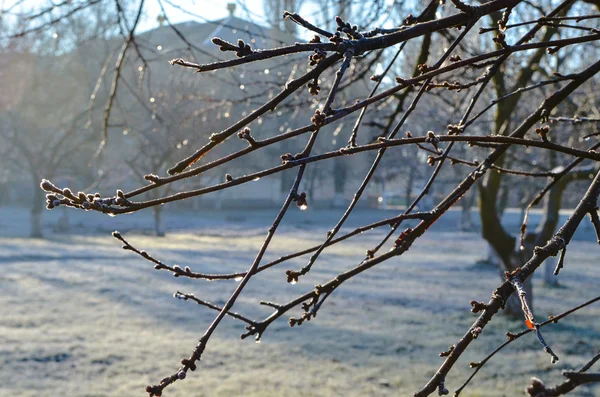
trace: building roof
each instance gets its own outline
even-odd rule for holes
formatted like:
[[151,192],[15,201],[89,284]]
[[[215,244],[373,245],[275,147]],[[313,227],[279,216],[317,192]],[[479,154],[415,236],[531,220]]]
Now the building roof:
[[219,20],[204,22],[189,21],[176,24],[172,26],[164,25],[148,31],[138,36],[141,40],[145,40],[154,45],[160,45],[165,50],[173,50],[173,45],[177,48],[183,48],[187,47],[175,30],[179,31],[185,38],[189,42],[196,46],[212,52],[219,49],[210,42],[214,36],[236,44],[240,38],[256,49],[271,48],[293,43],[300,40],[290,34],[279,30],[275,28],[265,27],[253,22],[232,16]]

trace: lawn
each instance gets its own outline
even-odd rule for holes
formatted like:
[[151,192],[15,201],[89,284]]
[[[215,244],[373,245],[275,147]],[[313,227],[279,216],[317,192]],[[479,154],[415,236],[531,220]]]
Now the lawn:
[[[175,278],[132,253],[121,250],[108,231],[119,228],[131,243],[166,261],[207,273],[241,271],[248,267],[264,237],[265,227],[275,212],[226,218],[224,214],[187,214],[167,215],[168,236],[159,239],[142,232],[151,214],[89,221],[84,217],[71,219],[72,234],[51,233],[49,220],[46,239],[34,240],[22,237],[26,215],[1,210],[0,215],[0,369],[0,390],[2,396],[37,397],[41,395],[82,396],[145,396],[144,387],[176,371],[180,359],[188,355],[217,312],[172,297],[174,291],[191,292],[216,304],[223,304],[235,287],[235,281],[212,282]],[[270,327],[259,344],[249,339],[239,340],[245,325],[227,318],[210,342],[198,370],[166,390],[163,396],[409,396],[424,384],[442,362],[438,355],[461,337],[476,317],[470,311],[469,300],[487,300],[500,281],[497,269],[476,262],[486,256],[486,245],[477,234],[441,228],[418,240],[405,255],[382,264],[342,285],[326,303],[315,320],[290,329],[285,317]],[[484,367],[462,396],[520,396],[533,375],[552,385],[563,381],[561,371],[579,367],[600,349],[600,302],[544,329],[544,337],[561,359],[555,366],[532,334],[519,339]],[[285,283],[285,270],[301,268],[307,258],[286,262],[252,279],[234,309],[256,319],[267,316],[271,311],[258,305],[259,300],[285,302],[357,264],[385,230],[368,232],[325,251],[310,274],[295,285]],[[561,288],[544,288],[539,274],[535,279],[535,312],[539,320],[599,295],[598,244],[587,241],[571,242],[565,266],[560,275]],[[337,214],[322,215],[294,213],[274,240],[266,261],[320,242]],[[472,345],[448,377],[446,385],[452,393],[470,374],[469,362],[478,361],[506,339],[505,332],[522,330],[525,324],[498,316]],[[579,387],[571,396],[599,396],[600,387]],[[374,211],[366,213],[360,221],[379,219],[390,215]]]

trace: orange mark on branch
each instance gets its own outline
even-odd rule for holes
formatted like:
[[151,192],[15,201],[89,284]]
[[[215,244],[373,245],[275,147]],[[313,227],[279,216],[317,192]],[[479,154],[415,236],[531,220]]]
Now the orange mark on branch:
[[196,158],[191,161],[186,167],[186,168],[189,167],[197,162],[205,156],[208,152],[207,150],[206,152],[202,154]]
[[411,228],[407,228],[406,230],[402,232],[395,242],[396,247],[397,246],[400,245],[409,234],[413,231]]
[[530,329],[532,330],[534,328],[534,324],[528,319],[526,319],[525,322],[526,326]]

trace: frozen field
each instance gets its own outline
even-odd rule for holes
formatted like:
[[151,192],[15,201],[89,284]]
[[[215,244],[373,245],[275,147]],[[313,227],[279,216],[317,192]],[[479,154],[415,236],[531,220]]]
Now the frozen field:
[[[136,247],[148,250],[155,257],[203,272],[229,272],[246,270],[256,253],[277,210],[248,213],[174,213],[165,215],[167,236],[159,239],[143,232],[152,226],[150,212],[113,218],[70,211],[71,234],[62,234],[51,231],[61,211],[45,214],[46,240],[27,239],[27,212],[13,207],[0,209],[0,396],[27,397],[53,395],[69,397],[98,396],[145,396],[144,387],[175,371],[181,358],[188,355],[216,313],[192,303],[172,299],[173,291],[191,292],[216,304],[223,304],[235,286],[235,281],[211,282],[181,279],[159,271],[136,255],[122,250],[109,231],[120,230]],[[227,318],[209,344],[198,370],[166,390],[163,396],[409,396],[427,381],[442,361],[437,355],[461,337],[476,316],[470,313],[470,299],[487,301],[499,281],[498,270],[476,263],[486,255],[486,246],[477,233],[456,232],[457,212],[416,243],[406,255],[384,263],[346,283],[325,304],[315,320],[290,329],[286,316],[269,328],[260,344],[238,338],[245,325]],[[485,366],[462,396],[521,396],[531,376],[541,377],[549,386],[563,381],[561,371],[579,367],[600,349],[600,304],[595,304],[545,329],[544,337],[562,360],[554,366],[531,334],[521,338]],[[263,299],[283,303],[357,264],[384,230],[364,234],[327,249],[311,273],[294,286],[285,282],[285,270],[304,266],[305,258],[284,263],[252,279],[234,310],[259,319],[271,312],[256,304]],[[595,242],[579,240],[569,244],[568,260],[560,276],[561,288],[543,288],[539,274],[535,280],[535,309],[538,319],[558,313],[598,295],[600,288],[599,247]],[[295,210],[283,224],[264,262],[320,242],[339,214],[333,211],[308,211],[304,213]],[[505,339],[504,332],[521,330],[524,324],[497,317],[462,358],[445,383],[452,393],[471,372],[468,362],[480,360]],[[394,216],[394,212],[362,211],[350,226]],[[580,387],[569,396],[599,396],[600,388]]]

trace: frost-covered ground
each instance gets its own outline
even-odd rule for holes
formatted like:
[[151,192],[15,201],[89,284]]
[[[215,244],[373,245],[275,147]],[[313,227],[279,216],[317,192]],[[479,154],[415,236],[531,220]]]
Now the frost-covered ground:
[[[213,282],[186,280],[153,270],[151,265],[133,254],[122,250],[108,232],[119,229],[133,244],[166,261],[206,272],[228,272],[246,270],[277,210],[242,212],[167,213],[166,220],[167,238],[155,238],[144,231],[152,226],[151,212],[114,218],[69,211],[70,235],[51,231],[61,211],[45,214],[46,240],[27,239],[27,211],[0,207],[0,395],[22,397],[47,395],[78,396],[144,396],[144,387],[175,371],[181,358],[188,355],[216,313],[191,303],[172,299],[173,291],[182,290],[222,305],[235,286],[235,281]],[[245,326],[228,318],[210,342],[199,370],[165,391],[165,396],[407,396],[422,386],[442,362],[437,354],[459,339],[473,321],[469,300],[487,300],[499,282],[498,271],[475,263],[486,255],[486,246],[477,234],[456,231],[457,212],[435,225],[435,230],[416,242],[405,256],[386,262],[340,287],[325,304],[316,319],[299,327],[289,328],[285,317],[269,329],[260,344],[238,338]],[[562,360],[554,366],[532,335],[519,339],[486,366],[462,396],[521,396],[530,376],[538,376],[551,385],[562,381],[561,371],[578,367],[600,349],[600,303],[545,329],[545,337]],[[284,302],[360,262],[365,252],[381,238],[382,230],[367,233],[326,250],[312,272],[295,285],[286,284],[284,271],[305,265],[305,257],[254,277],[234,309],[259,319],[270,312],[257,304],[260,299]],[[539,277],[535,279],[535,308],[538,318],[556,314],[597,295],[600,290],[599,247],[594,242],[579,240],[570,244],[566,266],[559,278],[563,288],[544,288]],[[265,260],[319,243],[339,215],[339,211],[293,211],[283,224]],[[468,362],[479,360],[505,340],[504,332],[521,330],[524,324],[497,317],[457,364],[446,384],[453,392],[470,373]],[[355,226],[395,214],[373,210],[360,212],[349,224]],[[599,396],[600,388],[580,387],[572,396]],[[518,227],[518,213],[507,220],[512,227]]]

